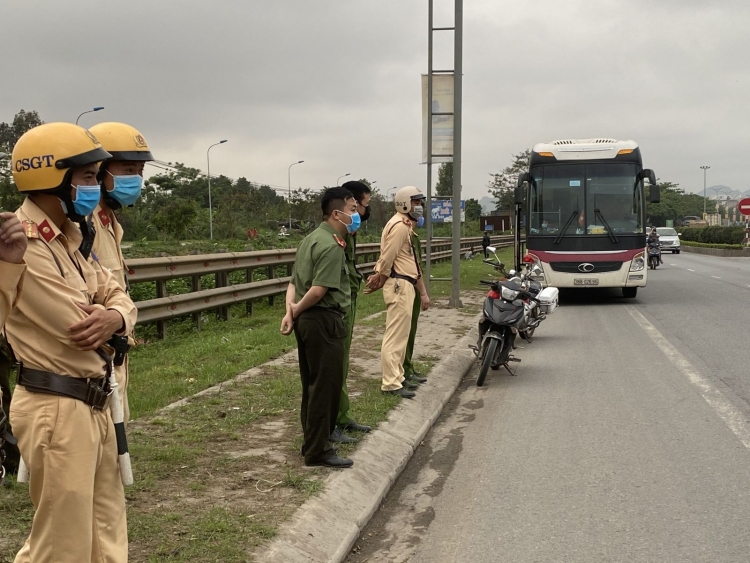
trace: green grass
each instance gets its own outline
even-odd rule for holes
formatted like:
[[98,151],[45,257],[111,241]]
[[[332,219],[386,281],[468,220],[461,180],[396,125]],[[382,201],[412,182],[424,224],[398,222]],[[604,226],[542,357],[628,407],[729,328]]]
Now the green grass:
[[[126,489],[132,562],[182,562],[247,561],[248,551],[274,535],[277,527],[307,498],[323,488],[319,472],[302,469],[298,415],[300,398],[299,377],[296,365],[263,368],[260,375],[236,384],[228,384],[217,394],[191,400],[190,404],[144,420],[162,407],[273,359],[295,347],[294,338],[280,336],[279,327],[283,310],[280,298],[276,307],[256,303],[253,316],[244,316],[244,305],[232,308],[229,322],[217,320],[212,313],[204,313],[202,330],[197,331],[189,320],[170,323],[167,339],[139,345],[131,353],[131,381],[129,392],[132,417],[141,419],[130,425],[129,439],[136,484]],[[0,493],[0,511],[3,515],[4,534],[0,539],[0,563],[11,562],[30,527],[32,514],[27,487],[11,481]],[[361,378],[353,367],[350,389],[360,393],[352,398],[352,415],[357,421],[376,427],[401,399],[380,393],[380,380]],[[492,275],[492,269],[477,259],[462,262],[461,288],[482,290],[477,281]],[[360,325],[384,323],[384,315],[367,322],[364,318],[384,309],[382,291],[371,295],[359,295],[357,317]],[[270,442],[288,457],[284,464],[275,464],[264,457],[238,457],[230,454],[260,447]],[[286,424],[287,430],[282,438],[263,437],[261,427],[272,422]],[[423,355],[417,357],[418,369],[425,375],[440,358]],[[436,282],[433,286],[434,297],[443,297],[450,292],[450,283]],[[450,263],[442,263],[433,268],[434,276],[450,276]],[[230,501],[234,490],[246,493],[240,499]],[[355,448],[349,446],[340,450],[343,456]]]

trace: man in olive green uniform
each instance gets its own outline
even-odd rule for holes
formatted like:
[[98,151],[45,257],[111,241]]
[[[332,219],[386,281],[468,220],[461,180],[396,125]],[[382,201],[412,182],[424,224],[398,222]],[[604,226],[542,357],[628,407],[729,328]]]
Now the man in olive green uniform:
[[344,354],[347,333],[344,316],[351,306],[350,282],[344,252],[346,244],[343,237],[359,220],[355,199],[347,189],[337,187],[326,190],[321,202],[324,220],[316,230],[305,238],[298,247],[291,282],[286,293],[286,313],[281,324],[281,333],[287,335],[294,331],[298,346],[298,355],[302,387],[301,422],[304,438],[302,452],[307,466],[350,467],[354,462],[337,456],[329,441],[336,424],[343,380]]
[[[349,272],[349,276],[351,296],[351,305],[345,316],[344,320],[347,326],[347,336],[345,344],[344,369],[344,374],[336,428],[331,436],[331,441],[338,443],[355,443],[357,439],[347,435],[343,431],[370,432],[372,427],[355,422],[349,413],[350,403],[346,381],[348,376],[350,351],[356,314],[357,299],[363,278],[356,268],[356,232],[348,233],[343,237],[346,243],[345,252],[347,268]],[[366,221],[369,217],[370,210],[369,206],[371,191],[368,185],[358,181],[348,181],[341,186],[351,192],[357,202],[357,211],[362,221]]]
[[[417,384],[425,383],[427,379],[422,377],[416,370],[413,363],[413,353],[420,311],[429,309],[430,302],[422,276],[420,277],[416,286],[417,291],[415,294],[412,312],[410,331],[403,364],[405,381],[408,383]],[[412,245],[417,261],[420,265],[422,261],[421,252],[421,242],[417,233],[412,230]],[[416,226],[421,227],[424,220],[421,216],[416,223]]]

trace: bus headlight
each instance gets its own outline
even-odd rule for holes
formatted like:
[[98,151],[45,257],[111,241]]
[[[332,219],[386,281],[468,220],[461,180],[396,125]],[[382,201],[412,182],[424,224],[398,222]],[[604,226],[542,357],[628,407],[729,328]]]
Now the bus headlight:
[[642,271],[645,267],[644,251],[639,253],[639,254],[635,255],[631,262],[630,271]]

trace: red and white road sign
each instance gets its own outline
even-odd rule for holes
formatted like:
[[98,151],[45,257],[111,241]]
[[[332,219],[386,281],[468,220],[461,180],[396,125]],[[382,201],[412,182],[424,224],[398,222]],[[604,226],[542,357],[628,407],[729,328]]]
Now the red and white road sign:
[[750,198],[743,198],[738,204],[738,208],[740,212],[741,213],[745,215],[750,215]]

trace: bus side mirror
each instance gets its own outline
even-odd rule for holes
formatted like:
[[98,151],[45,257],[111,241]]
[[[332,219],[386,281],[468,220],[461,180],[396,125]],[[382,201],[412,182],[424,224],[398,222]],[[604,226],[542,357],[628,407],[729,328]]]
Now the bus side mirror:
[[527,172],[523,172],[519,174],[517,182],[517,187],[522,188],[523,184],[528,182],[529,180],[529,173]]
[[660,190],[657,184],[656,177],[654,171],[650,169],[644,169],[643,174],[644,178],[649,180],[650,185],[649,198],[649,203],[660,203]]
[[514,190],[514,203],[517,205],[523,205],[524,201],[524,191],[523,187],[516,187]]

